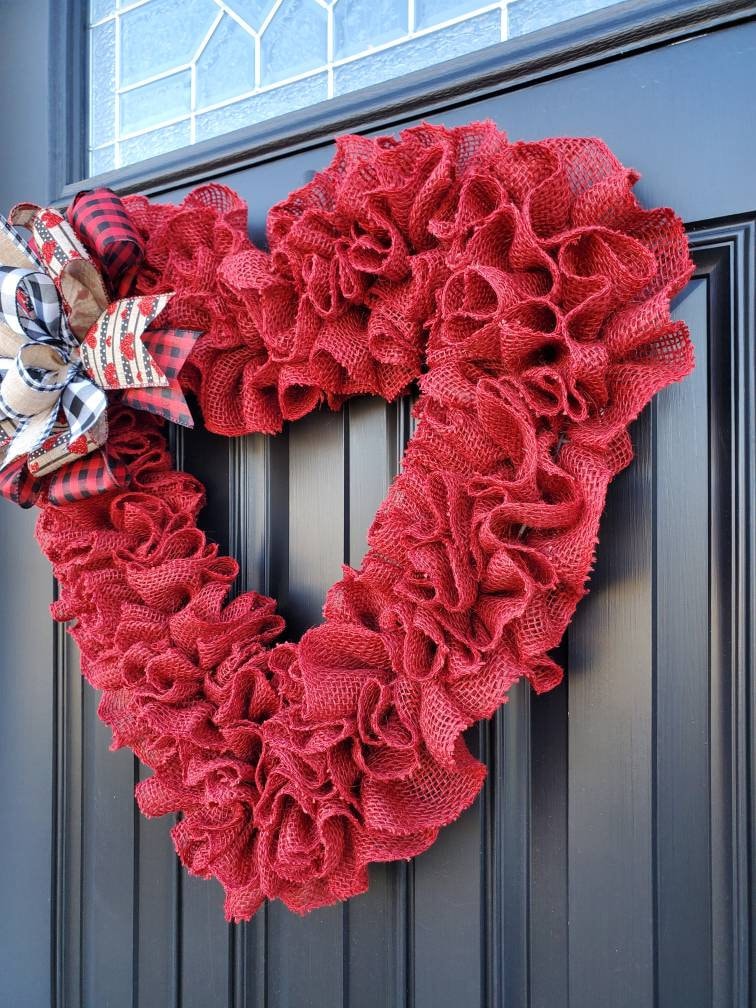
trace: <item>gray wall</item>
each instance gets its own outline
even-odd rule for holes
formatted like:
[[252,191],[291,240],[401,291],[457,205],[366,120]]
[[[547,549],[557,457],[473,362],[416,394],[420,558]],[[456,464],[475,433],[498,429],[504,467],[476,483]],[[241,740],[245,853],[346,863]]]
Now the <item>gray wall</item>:
[[[0,807],[2,814],[0,842],[0,1004],[34,1008],[49,1003],[51,987],[51,914],[53,715],[53,661],[54,633],[48,612],[53,586],[49,565],[41,555],[33,536],[35,515],[0,500],[0,569],[2,573],[0,685]],[[0,2],[0,136],[4,137],[0,165],[0,211],[5,212],[20,198],[43,201],[49,198],[47,25],[49,5],[43,0]]]

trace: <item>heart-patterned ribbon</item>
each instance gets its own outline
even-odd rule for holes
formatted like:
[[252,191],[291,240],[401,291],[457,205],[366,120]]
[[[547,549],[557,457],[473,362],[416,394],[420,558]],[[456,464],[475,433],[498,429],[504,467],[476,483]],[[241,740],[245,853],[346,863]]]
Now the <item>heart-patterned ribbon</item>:
[[[143,258],[143,246],[118,197],[107,189],[79,195],[71,209],[71,222],[56,210],[23,203],[14,208],[8,220],[0,216],[0,493],[22,504],[31,503],[38,480],[55,473],[48,490],[52,500],[79,499],[112,487],[117,476],[101,449],[107,440],[107,391],[119,391],[127,404],[165,416],[175,422],[191,426],[192,418],[176,378],[199,334],[190,330],[148,329],[168,304],[172,293],[111,299],[109,290],[126,293]],[[26,243],[16,227],[28,227],[33,241]],[[82,459],[95,452],[99,459]]]

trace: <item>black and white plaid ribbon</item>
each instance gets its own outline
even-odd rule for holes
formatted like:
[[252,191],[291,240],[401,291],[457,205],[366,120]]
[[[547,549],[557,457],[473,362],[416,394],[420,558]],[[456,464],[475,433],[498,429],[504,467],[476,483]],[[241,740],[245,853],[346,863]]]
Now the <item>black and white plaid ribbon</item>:
[[0,345],[4,348],[0,360],[0,416],[13,431],[1,465],[7,465],[17,457],[32,452],[49,437],[62,407],[70,432],[70,442],[74,441],[93,427],[107,407],[105,392],[86,375],[80,362],[78,342],[70,331],[55,284],[31,249],[8,222],[0,216],[0,230],[26,258],[29,266],[0,266]]

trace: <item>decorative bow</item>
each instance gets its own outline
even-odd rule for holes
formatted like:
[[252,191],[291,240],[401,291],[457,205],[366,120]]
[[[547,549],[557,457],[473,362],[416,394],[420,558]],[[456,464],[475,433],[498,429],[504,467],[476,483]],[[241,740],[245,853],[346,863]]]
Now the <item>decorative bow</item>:
[[[87,497],[116,485],[124,475],[101,448],[106,444],[108,391],[120,390],[123,402],[191,427],[192,418],[176,378],[199,334],[186,330],[148,328],[166,307],[172,293],[111,299],[108,288],[126,294],[143,258],[143,246],[118,197],[107,189],[79,195],[70,210],[71,222],[55,210],[19,203],[6,221],[0,214],[0,493],[26,506],[34,501],[42,477],[52,474],[47,493],[54,502]],[[15,228],[27,227],[33,237],[28,245]],[[103,268],[102,274],[86,245],[92,248]]]

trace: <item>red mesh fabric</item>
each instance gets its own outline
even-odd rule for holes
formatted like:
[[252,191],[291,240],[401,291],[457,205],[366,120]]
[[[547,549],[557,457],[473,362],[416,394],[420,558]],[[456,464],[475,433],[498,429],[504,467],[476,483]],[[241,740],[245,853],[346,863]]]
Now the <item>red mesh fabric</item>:
[[691,269],[683,226],[670,210],[642,210],[630,191],[636,179],[597,139],[562,139],[512,144],[490,123],[453,129],[424,125],[393,139],[343,138],[330,168],[269,212],[267,254],[248,242],[245,205],[223,186],[204,186],[175,208],[131,196],[127,207],[146,242],[147,258],[137,291],[176,290],[165,324],[204,329],[183,380],[199,397],[207,427],[220,433],[273,432],[325,401],[335,409],[346,396],[365,392],[391,399],[419,377],[418,423],[402,467],[370,529],[368,553],[360,570],[347,569],[325,599],[325,621],[294,644],[274,644],[284,626],[271,600],[249,593],[228,601],[237,564],[219,554],[195,526],[204,491],[193,477],[174,471],[157,420],[120,409],[111,418],[113,453],[131,469],[130,489],[72,505],[43,507],[37,532],[61,585],[54,617],[72,621],[87,678],[103,692],[99,714],[113,729],[113,745],[129,745],[155,773],[136,790],[144,814],[182,813],[172,836],[189,871],[222,881],[229,918],[247,919],[267,897],[302,912],[365,890],[369,863],[410,857],[424,849],[477,796],[485,771],[464,746],[462,730],[501,706],[513,681],[524,675],[539,692],[554,687],[563,673],[550,657],[587,585],[608,481],[632,458],[626,427],[657,390],[688,373],[694,362],[685,326],[669,319],[669,299],[685,285]]

